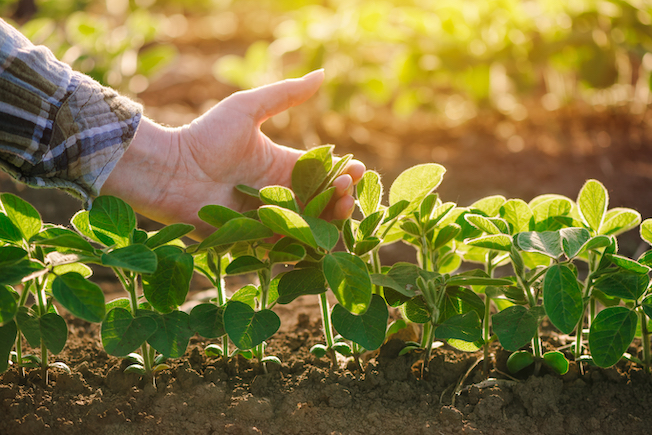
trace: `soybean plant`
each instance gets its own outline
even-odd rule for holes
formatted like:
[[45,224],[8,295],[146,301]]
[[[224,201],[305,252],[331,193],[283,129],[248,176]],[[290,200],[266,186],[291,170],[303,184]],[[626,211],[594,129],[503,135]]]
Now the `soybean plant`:
[[[101,338],[105,351],[111,355],[128,358],[133,362],[124,371],[150,376],[168,367],[164,362],[166,358],[175,358],[183,355],[194,332],[190,327],[188,314],[177,309],[185,302],[188,291],[193,268],[192,256],[184,251],[183,244],[177,239],[191,232],[195,227],[185,224],[173,224],[151,234],[137,228],[136,216],[132,208],[122,200],[109,196],[100,196],[94,202],[91,211],[79,211],[72,219],[73,226],[85,239],[79,236],[74,243],[91,242],[101,247],[85,253],[84,262],[98,264],[111,268],[129,297],[115,299],[106,305],[107,314],[101,321]],[[134,353],[140,347],[141,353]]]

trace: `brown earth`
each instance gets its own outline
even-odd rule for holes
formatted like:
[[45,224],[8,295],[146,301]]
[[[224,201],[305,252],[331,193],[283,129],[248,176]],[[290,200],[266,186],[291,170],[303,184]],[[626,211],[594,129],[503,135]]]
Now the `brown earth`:
[[[281,312],[283,330],[270,340],[268,353],[279,356],[284,363],[267,374],[257,364],[241,359],[225,361],[203,356],[204,342],[194,338],[187,354],[158,376],[155,386],[123,372],[125,361],[108,356],[99,346],[98,326],[71,319],[71,336],[64,351],[55,358],[71,366],[72,375],[54,369],[49,386],[43,386],[37,369],[22,377],[14,368],[0,376],[0,434],[255,434],[379,434],[403,432],[433,434],[481,433],[488,434],[645,434],[652,425],[652,377],[639,367],[624,362],[611,369],[586,368],[582,374],[576,366],[564,377],[546,373],[514,380],[503,375],[505,354],[498,350],[491,382],[476,368],[466,374],[482,356],[441,348],[435,351],[427,378],[420,378],[418,355],[397,356],[403,342],[394,339],[369,358],[362,374],[345,365],[331,369],[326,359],[317,360],[307,352],[311,345],[322,342],[316,301],[303,298]],[[484,196],[496,194],[528,200],[542,193],[559,193],[575,198],[586,178],[598,178],[610,192],[610,207],[623,206],[637,209],[645,219],[652,216],[652,113],[631,114],[627,107],[610,108],[572,107],[549,113],[532,105],[527,120],[517,121],[485,111],[465,124],[455,126],[429,115],[396,120],[388,111],[377,110],[363,121],[325,111],[318,96],[298,109],[290,110],[290,119],[276,119],[264,125],[265,132],[278,142],[301,148],[323,143],[336,143],[339,154],[351,153],[384,176],[386,187],[404,168],[435,160],[449,169],[438,191],[443,199],[466,205]],[[219,53],[239,50],[214,44],[186,44],[181,46],[183,65],[165,74],[140,96],[150,117],[173,126],[183,124],[232,91],[205,73]],[[26,189],[3,177],[1,190],[17,192],[38,207],[46,221],[66,224],[80,203],[61,193]],[[382,251],[385,264],[414,259],[412,249],[395,245]],[[621,238],[621,252],[629,256],[644,248],[635,230]],[[104,283],[108,300],[119,294],[118,286],[99,270],[96,279]],[[563,337],[549,336],[546,345],[551,349],[564,345]],[[205,289],[205,281],[195,280],[192,294]],[[155,228],[157,224],[141,219],[141,227]]]

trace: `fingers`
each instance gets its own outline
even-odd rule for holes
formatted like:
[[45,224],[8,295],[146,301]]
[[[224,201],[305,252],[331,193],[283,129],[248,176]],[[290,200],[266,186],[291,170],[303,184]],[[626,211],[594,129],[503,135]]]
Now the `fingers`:
[[354,159],[349,162],[344,172],[352,177],[353,184],[357,184],[360,180],[366,170],[366,166],[360,161]]
[[333,219],[348,219],[352,214],[354,210],[355,204],[354,198],[350,195],[344,195],[336,201],[333,207],[332,211],[332,215]]
[[335,188],[335,200],[331,210],[331,215],[332,219],[348,219],[353,213],[355,206],[355,200],[353,196],[354,187],[362,177],[366,169],[365,165],[361,162],[357,160],[351,160],[348,164],[343,174],[334,180],[332,184]]
[[301,104],[313,95],[318,89],[324,78],[324,71],[321,69],[312,72],[300,78],[294,79],[289,79],[267,85],[247,91],[237,93],[232,96],[243,108],[243,110],[251,114],[259,125],[269,118],[294,106]]

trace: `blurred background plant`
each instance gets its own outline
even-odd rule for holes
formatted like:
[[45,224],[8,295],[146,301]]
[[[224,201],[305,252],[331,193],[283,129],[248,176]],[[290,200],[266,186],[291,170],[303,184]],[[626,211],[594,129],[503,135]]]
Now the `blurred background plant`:
[[650,101],[650,72],[652,68],[652,0],[576,0],[569,3],[551,0],[298,0],[0,0],[0,11],[4,17],[12,17],[32,41],[49,46],[59,58],[104,83],[133,94],[143,91],[160,70],[173,64],[178,53],[174,39],[192,33],[202,39],[225,41],[236,39],[246,44],[239,50],[221,55],[212,68],[215,79],[238,88],[248,88],[325,67],[328,75],[324,89],[329,109],[364,121],[378,107],[390,108],[399,119],[420,110],[443,115],[457,124],[474,117],[484,109],[495,110],[515,120],[525,119],[532,103],[551,111],[577,101],[594,106],[628,105],[635,114],[643,112]]

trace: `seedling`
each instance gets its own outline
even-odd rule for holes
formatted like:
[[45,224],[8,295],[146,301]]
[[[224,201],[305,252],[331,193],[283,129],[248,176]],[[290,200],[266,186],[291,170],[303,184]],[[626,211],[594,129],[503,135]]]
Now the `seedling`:
[[[106,316],[101,319],[101,341],[108,354],[129,358],[132,362],[125,371],[153,377],[158,371],[168,368],[163,358],[174,358],[182,356],[194,331],[190,328],[189,315],[177,309],[185,302],[193,267],[192,257],[175,241],[193,230],[194,226],[183,224],[174,224],[150,234],[138,229],[135,214],[129,205],[116,197],[102,196],[96,199],[90,212],[81,210],[72,219],[72,224],[81,235],[73,243],[92,242],[102,248],[84,251],[85,261],[99,264],[111,268],[129,297],[117,299],[108,303]],[[58,239],[47,243],[61,243]],[[139,347],[141,355],[134,353]]]

